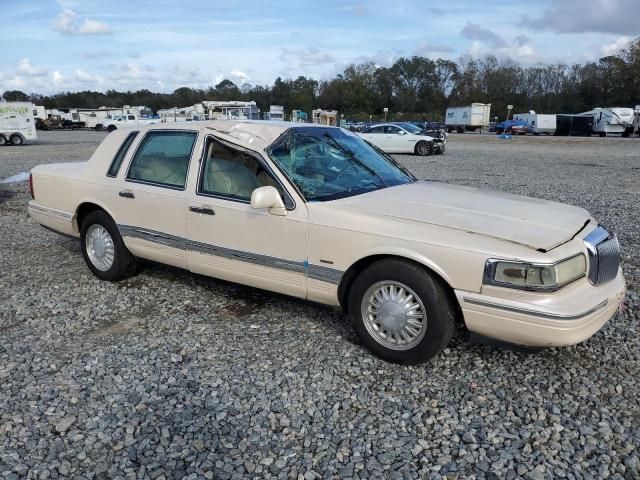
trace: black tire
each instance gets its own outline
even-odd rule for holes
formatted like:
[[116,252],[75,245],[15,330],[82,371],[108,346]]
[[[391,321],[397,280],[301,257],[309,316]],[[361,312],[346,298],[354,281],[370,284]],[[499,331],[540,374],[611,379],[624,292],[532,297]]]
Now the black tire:
[[443,154],[446,150],[446,145],[442,145],[439,149],[434,152],[439,155]]
[[114,125],[110,125],[107,128],[107,130],[108,132],[112,132],[118,128]]
[[420,156],[429,156],[433,154],[433,147],[432,143],[425,141],[421,141],[417,142],[414,148],[414,154]]
[[[137,269],[137,263],[135,258],[127,249],[114,222],[109,215],[103,211],[100,210],[89,213],[82,221],[81,230],[80,234],[82,253],[86,263],[89,268],[95,276],[102,280],[109,281],[118,281],[129,277],[135,274]],[[92,262],[87,251],[86,237],[88,229],[95,224],[103,227],[109,234],[112,240],[115,253],[113,262],[111,266],[108,270],[102,270],[96,267]]]
[[3,146],[7,144],[7,139],[4,135],[0,134],[0,146]]
[[[403,259],[387,259],[374,263],[358,275],[349,291],[348,302],[348,310],[354,328],[364,345],[376,355],[387,361],[403,364],[417,364],[429,360],[445,348],[452,338],[455,328],[455,316],[456,308],[447,286],[422,266]],[[426,322],[425,332],[419,343],[408,349],[402,350],[393,349],[382,344],[368,331],[362,311],[365,294],[370,287],[385,281],[399,282],[413,291],[424,306]]]
[[10,144],[16,146],[22,145],[24,142],[24,140],[22,136],[18,134],[12,134],[9,139]]

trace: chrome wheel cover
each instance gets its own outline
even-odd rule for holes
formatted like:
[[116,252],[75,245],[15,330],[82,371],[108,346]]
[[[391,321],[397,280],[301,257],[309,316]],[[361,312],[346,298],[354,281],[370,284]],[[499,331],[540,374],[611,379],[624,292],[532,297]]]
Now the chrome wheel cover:
[[113,240],[108,231],[102,225],[94,224],[87,229],[85,240],[86,251],[89,259],[93,266],[102,271],[108,271],[113,265],[115,257],[115,248]]
[[361,305],[361,311],[364,324],[367,331],[378,343],[387,348],[394,350],[407,350],[413,348],[421,342],[427,330],[427,318],[424,304],[415,292],[400,282],[387,280],[375,283],[368,288],[363,297]]

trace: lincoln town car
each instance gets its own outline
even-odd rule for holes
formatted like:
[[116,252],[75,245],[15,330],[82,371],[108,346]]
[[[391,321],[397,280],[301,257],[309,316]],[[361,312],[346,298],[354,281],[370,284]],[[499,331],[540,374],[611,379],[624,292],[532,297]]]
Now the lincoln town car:
[[29,214],[37,223],[58,233],[79,238],[86,265],[101,280],[118,281],[135,274],[140,258],[163,263],[196,273],[342,308],[365,347],[385,360],[408,364],[427,361],[447,346],[457,325],[463,325],[478,338],[518,346],[543,347],[576,344],[593,336],[616,312],[625,290],[617,237],[582,208],[538,199],[418,179],[392,157],[355,134],[340,128],[296,123],[223,120],[149,125],[118,129],[108,135],[87,162],[40,165],[31,170]]

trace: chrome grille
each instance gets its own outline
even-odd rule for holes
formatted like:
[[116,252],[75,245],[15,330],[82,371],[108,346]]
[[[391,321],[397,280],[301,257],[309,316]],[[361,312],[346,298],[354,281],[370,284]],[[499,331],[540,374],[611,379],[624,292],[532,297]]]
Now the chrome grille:
[[614,234],[610,234],[607,230],[599,226],[584,238],[584,242],[587,248],[589,257],[589,268],[588,277],[590,282],[594,285],[598,285],[613,280],[617,275],[620,259],[620,251],[618,239]]

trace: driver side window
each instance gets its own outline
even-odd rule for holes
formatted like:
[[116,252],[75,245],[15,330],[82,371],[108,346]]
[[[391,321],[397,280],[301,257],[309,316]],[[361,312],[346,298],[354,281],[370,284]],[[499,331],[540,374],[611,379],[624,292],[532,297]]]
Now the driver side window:
[[208,195],[218,196],[243,201],[250,201],[252,192],[257,188],[264,186],[274,186],[283,197],[283,192],[280,186],[258,160],[249,154],[230,148],[212,139],[208,139],[205,151],[206,153],[198,188],[198,193]]
[[401,129],[395,126],[386,126],[385,129],[387,134],[399,134],[400,130]]

